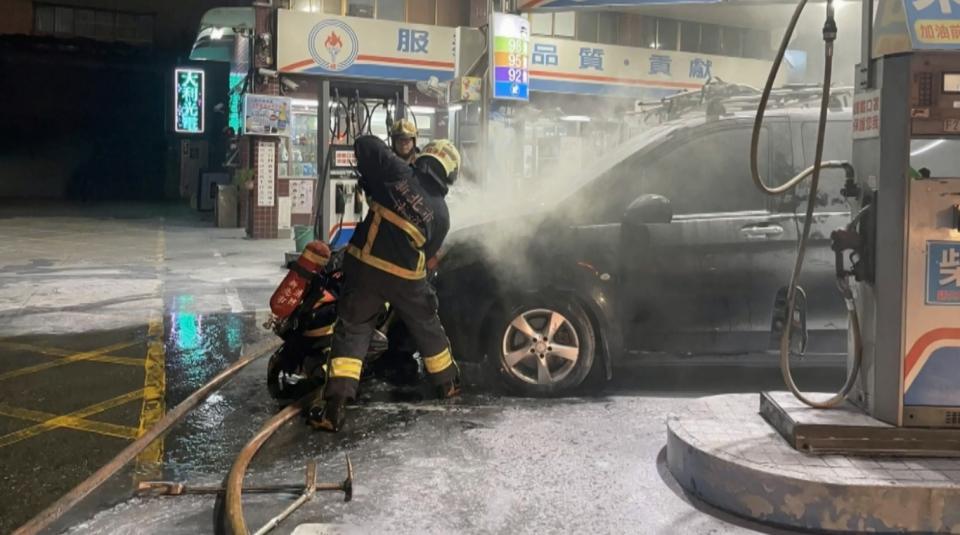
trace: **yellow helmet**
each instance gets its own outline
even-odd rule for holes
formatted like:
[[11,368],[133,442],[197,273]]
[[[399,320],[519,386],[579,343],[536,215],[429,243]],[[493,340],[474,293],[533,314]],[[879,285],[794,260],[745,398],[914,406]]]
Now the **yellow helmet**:
[[455,179],[455,174],[461,164],[461,157],[455,145],[447,139],[433,140],[423,148],[418,158],[429,157],[436,159],[440,162],[447,174],[447,182],[452,183]]
[[416,138],[418,133],[416,126],[413,122],[405,118],[400,118],[393,123],[390,133],[391,138]]

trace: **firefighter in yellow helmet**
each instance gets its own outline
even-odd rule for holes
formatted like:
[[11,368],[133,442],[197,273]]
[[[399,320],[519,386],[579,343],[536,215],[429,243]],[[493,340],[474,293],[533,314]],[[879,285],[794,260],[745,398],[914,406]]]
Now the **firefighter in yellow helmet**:
[[428,374],[441,399],[459,396],[460,390],[459,371],[451,353],[448,340],[438,317],[438,300],[427,278],[426,261],[436,255],[449,229],[449,212],[444,199],[460,168],[460,156],[455,146],[447,139],[430,142],[411,166],[390,150],[379,137],[363,136],[355,142],[355,151],[361,186],[370,202],[370,209],[364,221],[356,228],[343,263],[343,281],[338,306],[338,317],[329,358],[327,379],[320,399],[314,401],[309,411],[309,421],[314,427],[335,432],[344,424],[346,402],[355,398],[364,361],[378,317],[385,303],[389,303],[408,330],[419,351]]
[[393,123],[390,133],[392,149],[398,156],[409,164],[413,164],[420,150],[417,148],[416,143],[418,132],[414,123],[406,118],[401,118]]

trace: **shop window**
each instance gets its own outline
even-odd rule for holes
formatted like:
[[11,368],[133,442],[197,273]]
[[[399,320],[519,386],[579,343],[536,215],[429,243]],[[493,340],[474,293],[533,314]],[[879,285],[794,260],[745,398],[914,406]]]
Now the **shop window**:
[[759,59],[768,59],[772,57],[772,51],[770,43],[770,36],[769,32],[758,30],[746,30],[744,35],[743,44],[743,57]]
[[408,0],[407,7],[407,22],[431,25],[436,25],[437,0]]
[[680,50],[687,52],[696,52],[700,51],[701,25],[695,22],[680,22]]
[[34,13],[34,28],[36,33],[47,34],[55,32],[55,9],[51,6],[36,6]]
[[598,32],[598,14],[589,12],[581,12],[576,14],[576,38],[582,41],[597,42]]
[[379,19],[397,21],[402,22],[406,20],[406,13],[405,2],[396,0],[378,0],[376,17]]
[[375,13],[375,0],[348,0],[347,5],[347,15],[351,16],[369,18],[373,18]]
[[647,48],[656,48],[657,44],[657,19],[652,17],[641,16],[639,22],[639,29],[638,36],[631,41],[636,45]]
[[661,18],[657,20],[657,44],[656,48],[666,50],[677,50],[678,46],[679,23],[675,20]]
[[576,32],[575,13],[571,11],[566,12],[558,12],[553,14],[553,36],[574,38]]
[[722,54],[729,56],[743,56],[742,39],[744,33],[743,29],[731,27],[724,27],[722,30]]
[[68,7],[58,7],[55,8],[55,32],[63,34],[72,34],[74,30],[73,9]]
[[95,34],[96,38],[104,40],[112,40],[115,36],[115,28],[116,22],[114,13],[109,11],[95,11]]
[[721,31],[719,26],[711,24],[703,24],[701,27],[701,35],[700,52],[708,54],[719,54],[722,52],[721,39]]
[[549,36],[553,35],[553,13],[532,13],[530,17],[531,33],[535,35],[544,35]]
[[616,44],[619,39],[619,29],[618,14],[609,12],[598,13],[598,35],[597,42],[607,44]]
[[75,32],[77,36],[95,38],[96,36],[95,11],[87,9],[79,9],[75,11]]

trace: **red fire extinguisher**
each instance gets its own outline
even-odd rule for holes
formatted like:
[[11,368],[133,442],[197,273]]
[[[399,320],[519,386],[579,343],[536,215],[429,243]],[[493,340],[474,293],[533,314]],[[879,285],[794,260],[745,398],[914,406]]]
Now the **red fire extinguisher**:
[[311,241],[306,247],[289,271],[270,299],[270,307],[276,318],[281,320],[290,316],[300,304],[310,280],[326,265],[330,258],[331,252],[328,246],[321,241]]

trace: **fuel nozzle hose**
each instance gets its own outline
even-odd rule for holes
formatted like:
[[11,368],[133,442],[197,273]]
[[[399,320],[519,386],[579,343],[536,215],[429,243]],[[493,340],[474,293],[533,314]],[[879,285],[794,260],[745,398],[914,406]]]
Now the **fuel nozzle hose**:
[[824,409],[836,407],[843,403],[855,385],[862,362],[862,344],[859,320],[851,289],[845,278],[838,277],[838,283],[847,306],[853,345],[854,358],[845,383],[837,393],[825,400],[813,400],[802,393],[794,381],[790,367],[790,344],[799,283],[815,210],[821,170],[827,168],[843,168],[849,179],[853,174],[853,168],[848,162],[822,161],[827,116],[830,100],[830,90],[832,74],[834,42],[838,33],[834,13],[833,0],[826,0],[826,20],[823,27],[824,51],[824,74],[814,164],[780,186],[770,187],[760,175],[758,162],[759,142],[765,111],[775,80],[790,40],[808,0],[800,0],[789,22],[762,92],[753,129],[750,151],[751,174],[756,187],[768,195],[778,195],[789,191],[809,176],[811,180],[802,230],[795,263],[787,293],[787,319],[780,342],[780,366],[785,384],[799,401],[811,407]]

